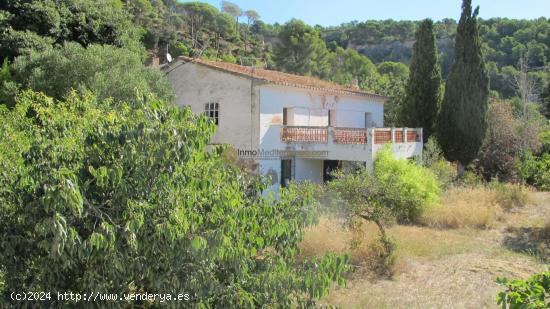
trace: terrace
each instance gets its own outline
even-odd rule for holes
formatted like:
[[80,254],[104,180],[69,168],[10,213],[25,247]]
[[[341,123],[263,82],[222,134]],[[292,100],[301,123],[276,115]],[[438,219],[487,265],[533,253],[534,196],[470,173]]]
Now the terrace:
[[329,127],[293,126],[283,126],[281,129],[281,141],[287,143],[307,143],[328,144],[330,139],[335,144],[383,144],[392,143],[396,144],[407,143],[422,143],[422,129],[404,128],[351,128]]
[[[262,140],[261,148],[268,150],[272,149],[298,151],[306,153],[310,151],[327,153],[325,160],[360,161],[372,163],[375,153],[387,145],[392,148],[395,157],[402,158],[421,157],[423,144],[421,128],[353,128],[331,127],[297,126],[289,126],[271,125]],[[310,159],[319,159],[317,156]]]

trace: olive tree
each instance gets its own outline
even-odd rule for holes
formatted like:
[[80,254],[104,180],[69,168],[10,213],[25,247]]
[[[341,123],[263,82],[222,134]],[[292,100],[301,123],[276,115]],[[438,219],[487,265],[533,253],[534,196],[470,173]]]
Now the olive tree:
[[392,262],[388,260],[392,255],[395,245],[386,231],[386,227],[397,221],[406,222],[414,219],[421,214],[422,210],[437,202],[440,188],[435,175],[427,169],[410,162],[393,158],[390,148],[386,148],[378,153],[375,160],[373,172],[364,168],[352,173],[341,171],[335,173],[336,179],[328,183],[329,192],[334,195],[333,204],[337,210],[342,212],[345,218],[352,222],[356,219],[360,219],[360,222],[374,222],[379,229],[381,242],[384,247],[386,263]]

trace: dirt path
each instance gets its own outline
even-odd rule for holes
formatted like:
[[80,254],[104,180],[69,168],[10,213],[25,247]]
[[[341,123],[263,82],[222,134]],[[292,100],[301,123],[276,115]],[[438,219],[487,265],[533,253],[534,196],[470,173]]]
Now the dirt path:
[[[467,236],[475,246],[464,246],[464,250],[432,258],[411,257],[404,261],[403,271],[392,279],[377,279],[359,271],[352,274],[346,288],[337,288],[325,299],[326,303],[346,308],[496,308],[496,294],[502,288],[495,283],[496,277],[525,278],[546,268],[540,257],[536,257],[530,253],[534,248],[547,246],[550,251],[550,243],[546,240],[538,244],[535,240],[538,232],[550,218],[550,193],[534,193],[534,204],[507,214],[495,229],[473,233]],[[444,233],[433,239],[440,243],[442,239],[450,241],[469,232],[458,230],[437,232]],[[550,254],[548,250],[542,254]]]

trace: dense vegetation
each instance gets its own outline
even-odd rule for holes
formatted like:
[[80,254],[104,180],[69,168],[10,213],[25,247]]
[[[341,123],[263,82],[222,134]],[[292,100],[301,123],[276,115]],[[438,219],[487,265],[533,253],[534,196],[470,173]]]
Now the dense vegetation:
[[[263,23],[259,14],[222,0],[222,10],[202,2],[178,2],[174,0],[57,0],[8,0],[0,3],[0,292],[4,297],[14,290],[145,292],[183,291],[191,294],[191,303],[198,307],[308,307],[327,292],[332,282],[342,283],[341,274],[347,269],[345,257],[329,255],[320,260],[297,260],[296,256],[303,228],[316,220],[312,188],[292,186],[280,192],[279,201],[258,194],[266,187],[262,180],[244,173],[225,159],[222,148],[204,151],[215,127],[206,120],[169,104],[174,95],[159,69],[152,64],[169,61],[167,54],[194,56],[315,76],[390,96],[385,115],[386,125],[423,126],[440,140],[441,150],[433,138],[427,146],[426,169],[411,162],[395,160],[385,151],[378,156],[373,172],[341,175],[330,186],[345,203],[349,214],[378,223],[389,259],[394,245],[384,234],[384,226],[395,220],[410,222],[438,197],[440,181],[445,187],[455,181],[451,165],[443,157],[465,163],[473,162],[470,169],[487,180],[522,181],[544,190],[550,188],[550,135],[546,118],[550,110],[550,85],[545,67],[550,56],[550,21],[544,18],[531,21],[499,19],[479,20],[466,0],[460,25],[449,19],[437,22],[385,21],[353,22],[330,28],[309,25],[294,19],[283,25]],[[445,120],[435,127],[436,115]],[[424,118],[411,114],[419,108]],[[444,93],[443,108],[438,102]],[[465,134],[474,127],[475,134]],[[467,92],[469,100],[460,97]]]
[[262,197],[257,193],[265,188],[258,180],[242,177],[240,170],[225,163],[222,151],[206,152],[205,148],[215,128],[205,117],[196,117],[191,112],[151,98],[131,103],[98,100],[90,94],[80,96],[72,92],[61,102],[30,90],[18,95],[15,108],[0,107],[0,189],[0,223],[0,264],[6,285],[5,296],[12,291],[106,292],[111,293],[186,291],[195,305],[209,307],[247,307],[304,305],[325,294],[331,281],[338,281],[346,266],[342,257],[329,256],[321,261],[294,263],[303,227],[312,223],[315,216],[310,192],[291,187],[277,201]]
[[[189,298],[184,306],[207,308],[278,307],[312,307],[334,282],[342,283],[341,275],[347,268],[345,256],[328,255],[321,259],[297,261],[296,256],[304,227],[315,222],[316,213],[310,188],[293,186],[281,191],[278,200],[260,194],[266,186],[262,179],[248,175],[226,160],[223,148],[206,151],[206,146],[216,127],[204,117],[193,115],[189,109],[180,109],[171,104],[172,92],[159,68],[144,67],[146,54],[174,41],[176,24],[154,28],[168,11],[162,2],[134,1],[128,5],[119,1],[12,1],[0,3],[0,56],[3,62],[0,79],[0,307],[10,306],[10,293],[16,291],[51,291],[50,300],[54,307],[83,306],[74,302],[57,300],[56,292],[153,293],[187,293]],[[87,306],[148,307],[161,304],[157,301],[93,303]],[[185,49],[176,43],[171,48]]]
[[[389,125],[402,125],[405,121],[395,114],[403,100],[408,72],[407,66],[411,63],[416,32],[422,22],[412,21],[355,21],[335,27],[309,26],[298,20],[292,20],[285,24],[265,24],[255,10],[244,10],[226,0],[220,9],[205,3],[197,2],[181,3],[173,0],[153,1],[149,0],[133,1],[102,0],[100,5],[85,1],[32,1],[10,0],[0,6],[0,31],[3,35],[0,44],[0,61],[4,58],[12,59],[33,49],[38,50],[60,45],[67,41],[75,41],[85,46],[96,43],[128,48],[143,57],[147,53],[150,59],[160,58],[161,62],[166,61],[167,51],[173,56],[190,55],[260,66],[300,74],[317,76],[348,85],[356,80],[361,88],[391,96],[392,100],[388,105],[386,119]],[[527,96],[533,101],[548,105],[549,74],[545,67],[550,56],[550,21],[544,17],[536,20],[491,19],[478,21],[483,53],[490,79],[490,88],[495,96],[507,99],[520,97],[517,80],[522,71],[519,65],[520,59],[525,59],[525,71],[531,86]],[[433,30],[443,79],[447,78],[453,62],[457,22],[451,19],[433,22]],[[78,20],[77,16],[87,16]]]

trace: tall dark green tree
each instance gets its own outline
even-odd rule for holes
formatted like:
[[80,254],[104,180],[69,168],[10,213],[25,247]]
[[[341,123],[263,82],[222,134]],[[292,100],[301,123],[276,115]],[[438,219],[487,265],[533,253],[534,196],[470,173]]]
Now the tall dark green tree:
[[402,113],[403,123],[410,127],[422,127],[424,130],[424,139],[427,140],[432,134],[435,128],[435,124],[440,105],[441,72],[439,63],[433,24],[433,20],[427,19],[422,21],[415,35],[416,42],[413,47],[413,53],[410,68],[409,80],[406,91],[406,98],[403,107]]
[[462,14],[459,22],[455,44],[454,62],[446,84],[445,94],[437,122],[437,136],[445,156],[449,161],[458,161],[459,172],[463,172],[463,167],[469,163],[476,157],[484,139],[487,127],[486,117],[488,106],[489,80],[482,53],[482,46],[479,34],[479,27],[477,18],[479,11],[479,7],[472,11],[471,0],[464,0],[462,6]]

